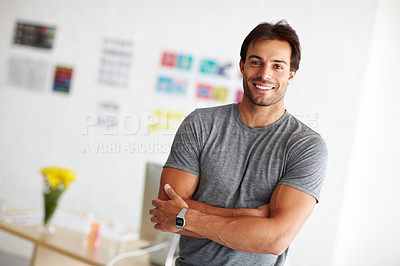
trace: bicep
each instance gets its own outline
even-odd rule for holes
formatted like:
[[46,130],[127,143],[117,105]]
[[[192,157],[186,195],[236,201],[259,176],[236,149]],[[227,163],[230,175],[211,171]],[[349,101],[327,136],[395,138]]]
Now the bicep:
[[316,204],[316,199],[312,196],[304,192],[289,186],[283,185],[278,185],[273,192],[270,203],[270,218],[275,220],[279,223],[282,235],[282,239],[286,242],[287,246],[291,243],[304,224],[311,214]]
[[162,172],[161,176],[159,193],[157,198],[164,200],[169,199],[164,190],[164,184],[168,184],[174,189],[176,193],[184,199],[190,198],[194,193],[198,185],[199,177],[191,173],[178,169],[169,167],[165,167]]

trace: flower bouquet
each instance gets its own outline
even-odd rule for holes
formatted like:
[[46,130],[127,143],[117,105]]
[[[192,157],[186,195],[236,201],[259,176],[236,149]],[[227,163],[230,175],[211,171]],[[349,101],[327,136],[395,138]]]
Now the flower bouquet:
[[65,190],[69,188],[69,183],[75,180],[76,176],[75,172],[71,170],[67,169],[60,168],[55,167],[45,168],[40,171],[44,177],[44,189],[43,193],[44,197],[44,218],[43,220],[44,230],[49,233],[54,233],[54,228],[50,227],[49,223],[55,211],[60,197]]

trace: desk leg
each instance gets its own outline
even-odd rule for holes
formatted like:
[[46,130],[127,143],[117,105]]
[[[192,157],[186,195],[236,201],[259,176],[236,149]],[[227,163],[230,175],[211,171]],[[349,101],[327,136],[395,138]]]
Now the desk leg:
[[31,261],[30,266],[34,266],[35,265],[36,257],[37,257],[38,245],[36,242],[34,245],[34,248],[33,253],[31,257]]

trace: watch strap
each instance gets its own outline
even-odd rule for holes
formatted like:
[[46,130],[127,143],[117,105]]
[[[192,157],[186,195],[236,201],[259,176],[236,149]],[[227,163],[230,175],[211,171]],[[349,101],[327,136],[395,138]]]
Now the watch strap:
[[176,221],[175,219],[176,226],[180,229],[184,229],[185,223],[185,214],[188,209],[189,208],[182,208],[178,215],[176,217]]

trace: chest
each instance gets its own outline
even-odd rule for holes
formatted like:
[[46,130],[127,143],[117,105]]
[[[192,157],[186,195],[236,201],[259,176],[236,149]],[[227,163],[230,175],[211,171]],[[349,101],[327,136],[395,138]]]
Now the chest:
[[285,171],[286,159],[286,155],[285,146],[282,142],[282,138],[271,132],[268,134],[256,134],[247,132],[239,129],[232,128],[229,130],[212,132],[205,143],[200,159],[200,167],[201,171],[198,189],[195,195],[196,199],[214,206],[233,208],[255,208],[269,202],[272,193]]

